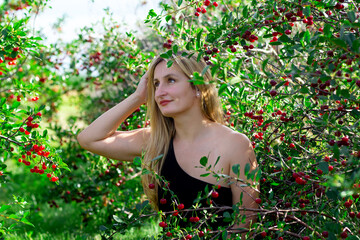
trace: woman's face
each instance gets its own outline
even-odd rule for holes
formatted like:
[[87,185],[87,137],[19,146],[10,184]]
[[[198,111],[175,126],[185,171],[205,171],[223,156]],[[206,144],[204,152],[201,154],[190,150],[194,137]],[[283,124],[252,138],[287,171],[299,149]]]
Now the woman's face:
[[154,73],[154,78],[153,82],[155,90],[155,101],[163,115],[167,117],[174,117],[180,114],[186,113],[192,111],[197,107],[199,107],[199,104],[196,104],[197,99],[196,94],[196,90],[191,85],[188,78],[182,71],[175,63],[168,69],[165,61],[161,61],[156,67]]

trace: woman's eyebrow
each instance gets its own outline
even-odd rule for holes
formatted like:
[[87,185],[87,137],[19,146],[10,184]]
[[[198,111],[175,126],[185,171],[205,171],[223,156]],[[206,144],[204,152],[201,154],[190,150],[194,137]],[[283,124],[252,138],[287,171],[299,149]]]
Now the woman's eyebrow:
[[[163,77],[163,78],[174,77],[178,77],[174,74],[170,73],[171,74],[168,74],[164,76]],[[158,81],[157,77],[156,79],[155,77],[153,81]]]

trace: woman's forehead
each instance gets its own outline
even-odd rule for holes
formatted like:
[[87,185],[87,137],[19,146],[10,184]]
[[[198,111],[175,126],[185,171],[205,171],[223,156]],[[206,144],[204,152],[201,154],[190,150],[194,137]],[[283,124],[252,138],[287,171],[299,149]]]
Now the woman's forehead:
[[174,63],[169,69],[165,61],[161,61],[155,68],[154,73],[154,80],[156,80],[170,76],[170,75],[179,77],[184,75],[181,69]]

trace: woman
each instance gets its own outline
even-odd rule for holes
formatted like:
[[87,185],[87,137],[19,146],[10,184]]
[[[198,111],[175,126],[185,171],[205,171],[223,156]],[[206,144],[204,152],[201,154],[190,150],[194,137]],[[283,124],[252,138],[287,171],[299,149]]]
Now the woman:
[[[131,161],[145,152],[143,163],[146,167],[162,176],[171,185],[155,184],[155,179],[153,175],[143,175],[143,181],[144,191],[157,210],[169,211],[177,209],[179,205],[183,204],[185,208],[190,208],[199,190],[204,192],[204,187],[219,194],[212,194],[212,201],[217,205],[232,205],[240,201],[240,195],[243,191],[242,205],[247,208],[257,208],[255,201],[258,192],[250,187],[240,187],[236,184],[230,184],[222,179],[219,180],[211,175],[200,177],[207,172],[204,168],[198,168],[201,157],[207,156],[207,164],[212,166],[211,171],[246,180],[243,169],[248,162],[252,170],[256,168],[257,164],[251,143],[245,135],[234,131],[223,125],[223,115],[216,87],[209,83],[212,79],[210,72],[206,71],[204,78],[205,84],[195,85],[189,82],[194,71],[202,73],[206,65],[203,61],[197,62],[197,54],[191,54],[187,56],[176,55],[171,59],[173,63],[171,67],[167,68],[167,60],[158,57],[152,63],[148,71],[141,79],[135,92],[117,105],[103,114],[78,135],[78,141],[82,147],[94,153],[110,158],[125,161]],[[117,131],[118,127],[125,119],[145,102],[150,120],[150,128],[142,128],[130,131]],[[231,169],[236,163],[241,166],[240,176],[236,175]],[[248,217],[246,223],[238,223],[238,227],[247,227],[252,217]],[[162,154],[158,161],[151,161]],[[223,225],[220,219],[217,225]],[[252,216],[253,212],[245,212]],[[183,222],[179,225],[185,226]]]

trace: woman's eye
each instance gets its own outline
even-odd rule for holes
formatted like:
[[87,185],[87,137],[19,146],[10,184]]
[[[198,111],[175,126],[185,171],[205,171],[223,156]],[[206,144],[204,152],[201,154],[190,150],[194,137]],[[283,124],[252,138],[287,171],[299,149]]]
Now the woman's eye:
[[157,87],[159,86],[159,82],[154,82],[154,86]]
[[175,82],[175,80],[170,78],[167,80],[170,82]]

